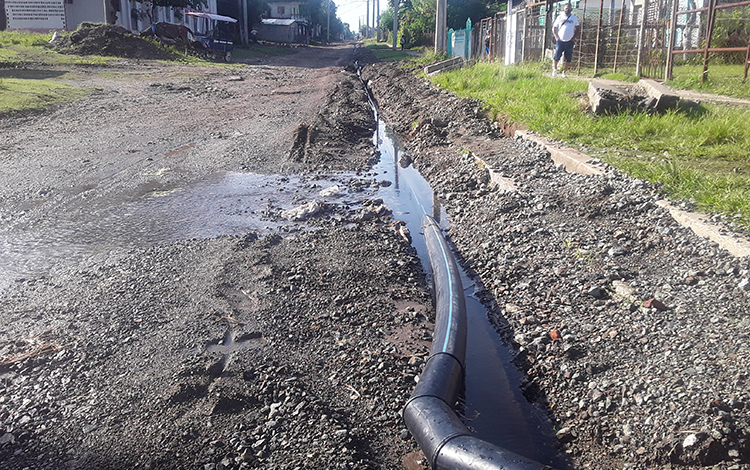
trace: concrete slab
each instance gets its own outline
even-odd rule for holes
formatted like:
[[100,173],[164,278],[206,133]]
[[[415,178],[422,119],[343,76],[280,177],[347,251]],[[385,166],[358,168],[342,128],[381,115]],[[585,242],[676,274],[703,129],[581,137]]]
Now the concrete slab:
[[707,216],[697,213],[684,211],[675,207],[667,200],[661,200],[656,203],[662,207],[668,210],[674,219],[683,226],[690,228],[693,232],[702,237],[713,241],[736,257],[750,256],[750,240],[743,237],[729,234],[716,225],[710,223]]
[[487,168],[490,174],[490,179],[493,184],[498,187],[499,190],[506,191],[517,191],[517,188],[515,184],[514,180],[503,176],[493,170],[489,164],[480,157],[474,154],[475,162],[482,167]]
[[589,82],[588,95],[590,105],[592,113],[598,115],[609,113],[615,113],[619,112],[623,106],[624,98],[627,94],[627,90],[621,87],[616,86],[594,79]]
[[552,160],[557,164],[561,164],[568,172],[589,175],[602,175],[606,172],[595,163],[591,157],[576,150],[571,148],[557,146],[547,139],[523,130],[517,130],[515,133],[516,136],[520,135],[523,139],[533,141],[540,145],[542,145],[550,152]]
[[461,67],[463,64],[463,59],[460,57],[455,57],[450,59],[426,66],[424,70],[425,75],[431,75],[452,69]]
[[646,91],[649,97],[656,99],[656,103],[653,108],[658,112],[663,112],[677,107],[680,99],[680,97],[676,92],[664,85],[651,79],[641,79],[639,83]]
[[[736,257],[750,256],[750,239],[735,234],[731,234],[711,223],[706,215],[682,210],[675,207],[667,200],[661,200],[656,203],[669,211],[674,220],[683,226],[689,228],[697,235],[711,240]],[[520,135],[526,140],[530,140],[544,146],[550,153],[554,162],[563,165],[568,172],[590,175],[604,175],[604,170],[593,162],[590,156],[569,148],[559,147],[547,139],[531,134],[527,131],[520,130],[514,135]],[[516,190],[514,185],[512,190]]]

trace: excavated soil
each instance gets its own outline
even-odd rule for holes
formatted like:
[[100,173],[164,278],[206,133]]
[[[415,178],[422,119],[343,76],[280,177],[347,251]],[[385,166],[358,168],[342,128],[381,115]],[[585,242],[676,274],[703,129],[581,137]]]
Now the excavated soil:
[[[41,113],[0,117],[1,207],[3,258],[0,281],[0,460],[2,469],[79,469],[401,468],[403,459],[416,450],[399,417],[429,344],[431,303],[419,261],[381,205],[365,196],[372,180],[365,173],[373,159],[374,114],[351,64],[362,51],[351,46],[302,49],[296,54],[229,69],[124,61],[100,68],[45,69],[46,74],[68,73],[69,83],[90,89],[89,98]],[[234,216],[229,234],[206,238],[181,235],[180,211],[212,219],[201,207],[176,206],[176,213],[139,216],[161,201],[175,201],[197,188],[205,201],[215,192],[207,182],[227,180],[268,182],[236,189],[239,199],[213,202],[218,217]],[[281,220],[282,211],[319,198],[307,196],[280,197],[303,189],[310,193],[335,183],[351,195],[345,201],[327,200],[311,218],[297,222]],[[262,207],[243,206],[243,191],[252,196],[256,189],[270,195]],[[271,228],[241,231],[244,218],[259,218]],[[184,218],[182,227],[196,224]]]
[[[89,98],[42,113],[0,117],[0,238],[4,245],[0,300],[0,461],[6,469],[198,468],[202,470],[256,468],[424,468],[426,463],[398,417],[428,351],[433,307],[419,261],[385,208],[365,190],[378,187],[378,177],[368,170],[377,157],[372,147],[373,116],[351,63],[367,63],[362,75],[372,85],[382,116],[393,125],[415,165],[428,178],[451,218],[448,233],[461,261],[475,277],[498,333],[516,349],[515,364],[525,372],[524,395],[545,408],[571,468],[747,468],[750,461],[750,395],[747,390],[749,264],[677,225],[655,202],[659,189],[606,167],[605,177],[571,175],[553,164],[544,148],[504,136],[503,126],[485,119],[480,102],[457,98],[396,65],[374,63],[363,50],[349,46],[299,49],[299,53],[230,69],[122,61],[100,69],[65,69],[70,83],[91,89]],[[227,199],[215,216],[229,211],[241,218],[259,214],[269,227],[208,237],[184,236],[178,228],[164,240],[130,243],[118,232],[76,237],[76,220],[133,219],[132,205],[176,196],[219,175],[248,175],[275,175],[272,183],[245,188],[249,194],[271,186],[278,194],[300,192],[289,200],[273,196],[261,207],[241,207],[241,200]],[[283,212],[316,199],[301,189],[322,189],[336,183],[350,198],[310,205],[303,221],[302,212]],[[490,170],[515,182],[515,192],[491,184]],[[34,269],[26,255],[49,259],[42,269]],[[54,257],[61,246],[86,256]],[[155,229],[167,221],[155,216],[147,225]]]
[[[383,117],[392,123],[404,141],[407,152],[443,202],[452,222],[448,233],[462,260],[485,290],[482,295],[497,330],[516,349],[515,363],[525,371],[524,395],[547,409],[560,443],[573,468],[616,469],[693,468],[744,469],[750,464],[750,377],[747,373],[750,290],[750,259],[734,257],[725,250],[678,224],[655,202],[661,198],[658,186],[628,177],[600,162],[604,176],[572,175],[552,162],[548,150],[532,142],[502,136],[502,127],[485,120],[480,102],[459,98],[392,64],[375,64],[362,74],[372,85]],[[504,185],[491,184],[491,178],[504,178]]]

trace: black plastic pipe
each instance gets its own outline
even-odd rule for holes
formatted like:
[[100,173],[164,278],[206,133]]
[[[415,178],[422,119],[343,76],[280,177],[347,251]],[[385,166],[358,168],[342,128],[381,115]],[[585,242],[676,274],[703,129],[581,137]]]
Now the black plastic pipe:
[[438,225],[432,217],[423,215],[423,226],[432,272],[436,302],[435,330],[429,358],[412,395],[404,408],[403,417],[406,425],[427,458],[433,470],[465,469],[480,470],[552,470],[552,468],[482,440],[473,435],[459,419],[453,410],[464,375],[466,340],[466,310],[463,289],[457,265]]

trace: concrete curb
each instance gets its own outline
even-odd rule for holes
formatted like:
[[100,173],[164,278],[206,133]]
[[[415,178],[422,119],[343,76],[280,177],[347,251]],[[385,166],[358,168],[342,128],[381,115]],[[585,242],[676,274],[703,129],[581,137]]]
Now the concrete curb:
[[[736,257],[743,257],[750,256],[750,240],[742,236],[729,234],[726,230],[709,222],[707,215],[681,210],[675,207],[667,200],[659,200],[656,204],[668,210],[674,220],[683,226],[689,228],[697,235],[712,241]],[[605,170],[601,167],[589,156],[570,148],[558,147],[549,140],[522,130],[517,130],[515,135],[543,146],[550,152],[552,160],[557,164],[562,164],[567,172],[589,175],[605,175]],[[475,154],[475,159],[489,169],[491,180],[503,190],[515,192],[516,188],[513,181],[494,172],[488,164]]]
[[739,236],[732,236],[719,227],[707,221],[708,217],[703,214],[684,211],[671,205],[670,201],[666,200],[659,200],[656,204],[668,210],[674,219],[683,226],[690,228],[693,232],[702,237],[707,238],[715,242],[736,257],[741,257],[750,256],[750,241],[743,237]]
[[555,145],[548,139],[530,133],[524,130],[517,130],[514,136],[520,136],[525,140],[533,141],[545,147],[550,152],[552,160],[557,164],[561,164],[567,171],[587,175],[602,175],[606,172],[600,167],[598,167],[591,157],[574,149],[565,147],[559,147]]

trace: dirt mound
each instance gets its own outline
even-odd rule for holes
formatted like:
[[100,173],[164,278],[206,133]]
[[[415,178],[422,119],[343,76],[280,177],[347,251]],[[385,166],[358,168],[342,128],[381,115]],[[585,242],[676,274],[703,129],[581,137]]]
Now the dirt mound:
[[56,42],[55,47],[58,52],[66,54],[89,55],[97,55],[144,59],[168,59],[173,58],[170,53],[158,45],[132,34],[124,28],[118,25],[113,25],[93,23],[82,23],[79,28],[68,36],[63,36]]

